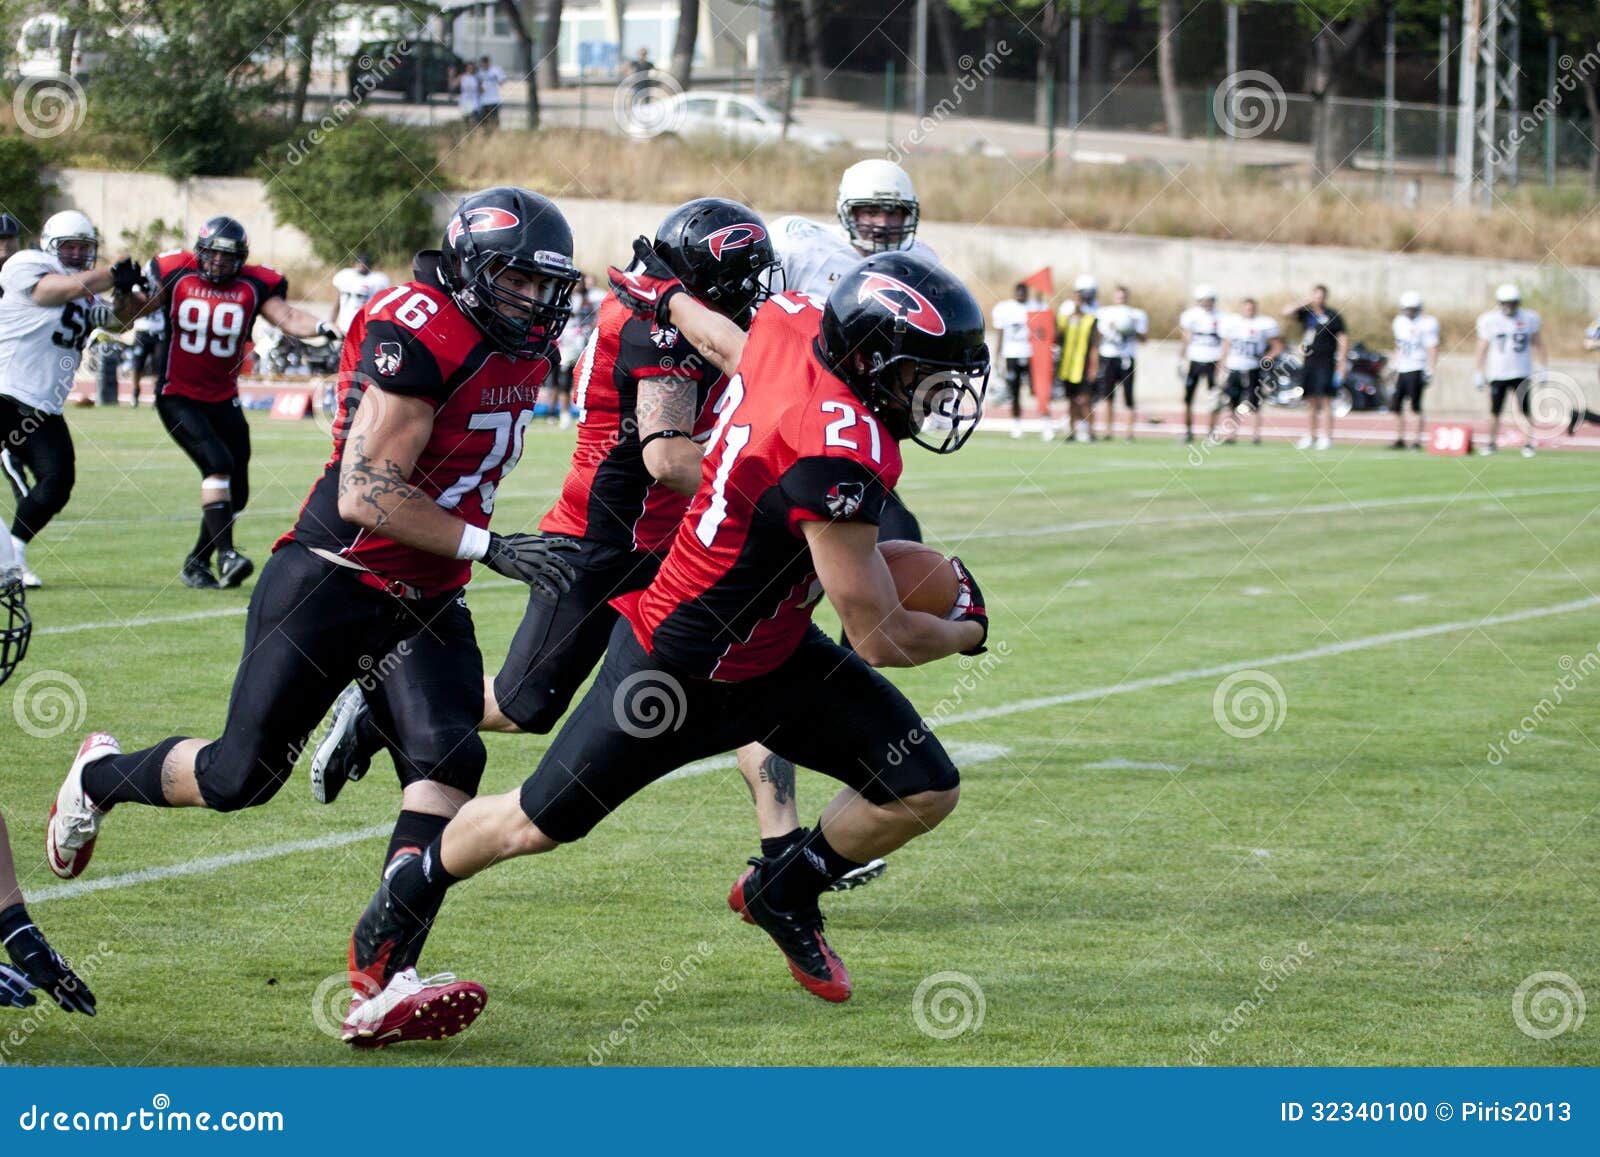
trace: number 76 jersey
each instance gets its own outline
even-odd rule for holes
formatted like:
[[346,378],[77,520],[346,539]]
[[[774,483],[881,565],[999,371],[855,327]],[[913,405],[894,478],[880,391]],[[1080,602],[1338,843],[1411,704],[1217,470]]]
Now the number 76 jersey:
[[215,284],[200,273],[194,252],[182,250],[160,254],[150,262],[148,279],[163,298],[162,312],[167,334],[165,348],[158,362],[157,393],[178,395],[206,402],[225,402],[237,395],[239,374],[256,319],[266,299],[287,296],[287,281],[280,273],[265,266],[247,264],[231,280]]
[[[291,540],[364,572],[363,582],[399,593],[432,596],[462,588],[470,578],[471,562],[428,553],[345,521],[338,512],[339,474],[358,409],[364,424],[382,416],[392,395],[421,399],[434,409],[431,431],[406,482],[464,522],[487,529],[499,486],[519,461],[539,390],[552,368],[546,359],[517,360],[485,342],[480,332],[434,282],[435,264],[425,263],[416,272],[428,278],[385,290],[357,315],[347,332],[341,360],[331,456],[303,505],[294,527],[278,544]],[[349,452],[363,454],[360,434]]]
[[813,349],[822,314],[814,299],[785,293],[768,300],[755,316],[737,372],[713,406],[716,420],[708,442],[700,484],[655,580],[646,589],[612,600],[652,656],[692,676],[739,682],[771,671],[781,665],[802,641],[821,593],[802,525],[808,521],[878,523],[887,494],[898,481],[902,465],[899,445],[855,393],[821,363]]

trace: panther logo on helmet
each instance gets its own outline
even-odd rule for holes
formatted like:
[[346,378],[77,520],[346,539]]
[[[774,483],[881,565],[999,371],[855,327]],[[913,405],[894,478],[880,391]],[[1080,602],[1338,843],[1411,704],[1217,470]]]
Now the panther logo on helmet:
[[521,223],[519,218],[508,210],[494,206],[479,206],[458,214],[452,219],[447,234],[448,240],[452,245],[463,232],[477,233],[494,231],[516,227]]
[[934,336],[942,336],[946,330],[945,320],[929,300],[916,290],[898,279],[875,271],[864,274],[857,289],[857,301],[862,302],[872,298],[894,315],[903,316],[908,324],[922,332]]
[[725,251],[747,248],[767,237],[765,229],[755,223],[745,222],[727,226],[707,236],[705,240],[713,258],[720,261]]

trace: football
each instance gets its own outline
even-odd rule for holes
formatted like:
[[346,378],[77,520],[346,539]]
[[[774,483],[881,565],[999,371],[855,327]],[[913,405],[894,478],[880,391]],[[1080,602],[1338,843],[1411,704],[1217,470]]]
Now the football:
[[943,616],[955,605],[959,588],[957,574],[949,560],[938,551],[921,543],[907,540],[887,540],[879,543],[879,550],[889,568],[901,604],[908,609]]

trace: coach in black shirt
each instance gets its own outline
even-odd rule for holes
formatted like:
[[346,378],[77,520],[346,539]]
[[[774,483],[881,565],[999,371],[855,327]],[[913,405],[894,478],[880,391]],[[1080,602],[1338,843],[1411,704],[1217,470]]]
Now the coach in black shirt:
[[[1336,383],[1348,370],[1348,337],[1344,320],[1339,312],[1327,305],[1327,288],[1320,284],[1313,287],[1309,302],[1285,307],[1283,316],[1297,321],[1303,328],[1301,347],[1304,368],[1303,385],[1309,405],[1309,434],[1297,443],[1300,449],[1328,449],[1332,444],[1334,418],[1331,401],[1336,391]],[[1325,432],[1318,437],[1318,415],[1325,415]]]

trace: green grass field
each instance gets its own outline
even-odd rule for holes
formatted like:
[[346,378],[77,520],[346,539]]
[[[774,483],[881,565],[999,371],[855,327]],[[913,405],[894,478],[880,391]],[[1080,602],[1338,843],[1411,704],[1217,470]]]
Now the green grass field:
[[[41,819],[84,731],[105,728],[131,749],[174,733],[214,735],[223,720],[249,592],[195,593],[176,584],[177,567],[194,534],[195,472],[146,411],[72,414],[81,468],[74,502],[29,556],[49,585],[29,599],[38,629],[28,661],[1,696],[0,795],[36,918],[59,948],[87,963],[100,1017],[0,1011],[0,1059],[9,1064],[911,1064],[1600,1064],[1600,1016],[1547,1040],[1519,1030],[1512,995],[1530,974],[1556,971],[1600,997],[1600,737],[1599,460],[1580,454],[1452,460],[1354,447],[1310,457],[1282,446],[1218,448],[1197,464],[1168,439],[1079,447],[983,436],[951,460],[909,449],[904,494],[931,536],[980,575],[993,612],[992,659],[976,667],[948,661],[895,676],[963,763],[964,799],[949,823],[895,855],[883,881],[826,903],[830,935],[857,981],[852,1001],[831,1007],[801,992],[767,939],[729,914],[723,897],[756,840],[746,791],[728,767],[655,785],[579,846],[495,870],[453,892],[422,964],[486,982],[489,1008],[471,1031],[447,1043],[356,1055],[321,1030],[352,923],[372,890],[397,796],[386,760],[330,809],[312,803],[303,768],[271,805],[233,816],[123,808],[110,817],[85,880],[114,886],[64,897],[42,863]],[[327,451],[321,432],[256,416],[255,500],[239,540],[259,560],[286,525]],[[571,436],[538,426],[496,513],[502,528],[536,521],[564,472]],[[920,1029],[913,999],[926,978],[949,971],[983,1022],[947,1039]],[[488,581],[470,590],[487,664],[497,664],[521,609],[520,587]],[[491,736],[485,789],[508,790],[534,768],[545,740]],[[813,819],[830,786],[802,777],[802,815]],[[924,1023],[960,1009],[925,985]],[[1526,1004],[1535,1028],[1559,1017],[1535,995]],[[194,874],[127,877],[207,861]]]

